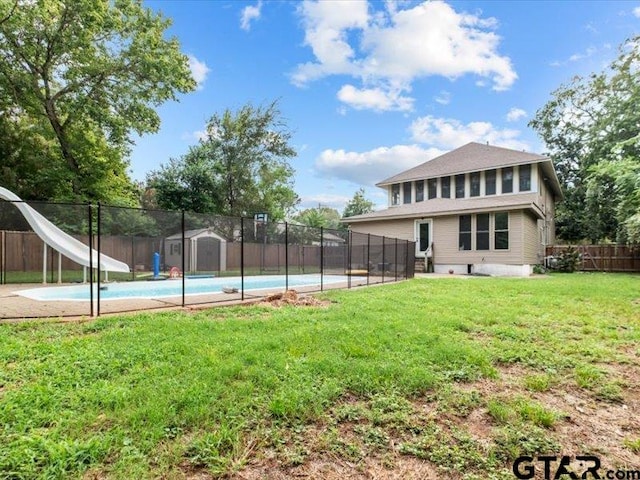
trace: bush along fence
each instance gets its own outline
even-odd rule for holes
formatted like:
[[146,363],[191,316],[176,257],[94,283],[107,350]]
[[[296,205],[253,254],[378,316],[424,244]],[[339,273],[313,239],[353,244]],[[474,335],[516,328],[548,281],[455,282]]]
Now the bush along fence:
[[[0,318],[21,318],[75,316],[97,316],[101,314],[176,306],[184,306],[256,299],[273,292],[294,289],[304,292],[317,292],[332,288],[348,288],[413,278],[415,243],[410,241],[340,230],[309,227],[295,224],[258,221],[252,218],[236,218],[182,211],[150,210],[98,205],[2,201],[0,205],[0,288]],[[33,213],[29,222],[15,204],[28,205]]]
[[550,268],[565,271],[593,271],[616,272],[640,272],[640,245],[627,245],[606,244],[602,245],[567,245],[547,246],[546,251],[546,266]]

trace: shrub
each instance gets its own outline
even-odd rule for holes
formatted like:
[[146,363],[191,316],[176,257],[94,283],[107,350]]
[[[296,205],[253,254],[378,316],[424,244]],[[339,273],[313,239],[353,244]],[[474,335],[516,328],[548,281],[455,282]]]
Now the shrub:
[[561,272],[573,273],[577,269],[581,261],[581,255],[579,251],[570,245],[566,250],[557,254],[553,255],[548,265],[550,269]]

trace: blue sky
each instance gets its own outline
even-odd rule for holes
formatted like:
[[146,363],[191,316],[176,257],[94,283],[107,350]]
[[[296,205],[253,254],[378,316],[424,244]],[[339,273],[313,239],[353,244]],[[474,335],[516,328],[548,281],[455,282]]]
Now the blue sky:
[[451,2],[330,0],[326,1],[145,1],[145,5],[174,21],[167,34],[178,38],[189,59],[199,89],[159,108],[162,124],[159,133],[136,138],[131,157],[131,173],[135,180],[144,180],[148,172],[181,155],[197,142],[208,119],[216,112],[239,108],[249,102],[259,106],[279,98],[281,112],[293,134],[293,145],[299,155],[290,162],[295,169],[295,189],[302,200],[300,208],[322,205],[341,209],[358,188],[364,187],[369,198],[382,207],[387,197],[374,183],[473,140],[543,154],[544,146],[526,123],[549,100],[552,91],[575,76],[601,71],[616,56],[619,44],[640,31],[640,2],[462,1]]

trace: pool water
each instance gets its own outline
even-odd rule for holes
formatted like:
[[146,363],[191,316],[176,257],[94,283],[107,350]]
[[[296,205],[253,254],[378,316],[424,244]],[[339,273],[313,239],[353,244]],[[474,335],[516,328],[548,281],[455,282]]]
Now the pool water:
[[[144,299],[174,297],[182,295],[182,280],[151,281],[138,281],[102,284],[100,294],[100,300],[110,300],[144,298]],[[88,284],[81,285],[41,287],[13,292],[31,299],[45,301],[88,301],[90,297],[90,288]],[[222,277],[218,278],[185,278],[185,295],[217,294],[222,292],[223,287],[237,288],[239,292],[242,286],[241,277]],[[285,288],[285,275],[270,275],[266,276],[244,277],[244,291]],[[305,275],[290,275],[288,281],[289,288],[320,285],[321,281],[320,274],[307,274]],[[348,277],[340,275],[325,275],[321,278],[324,284],[348,282]],[[94,285],[94,299],[97,298],[97,285]]]

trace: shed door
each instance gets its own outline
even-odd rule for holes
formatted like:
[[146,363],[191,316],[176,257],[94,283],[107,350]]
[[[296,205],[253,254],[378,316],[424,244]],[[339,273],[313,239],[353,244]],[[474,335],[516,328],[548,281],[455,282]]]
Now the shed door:
[[197,256],[196,267],[198,271],[220,271],[220,241],[211,237],[204,237],[197,239]]

